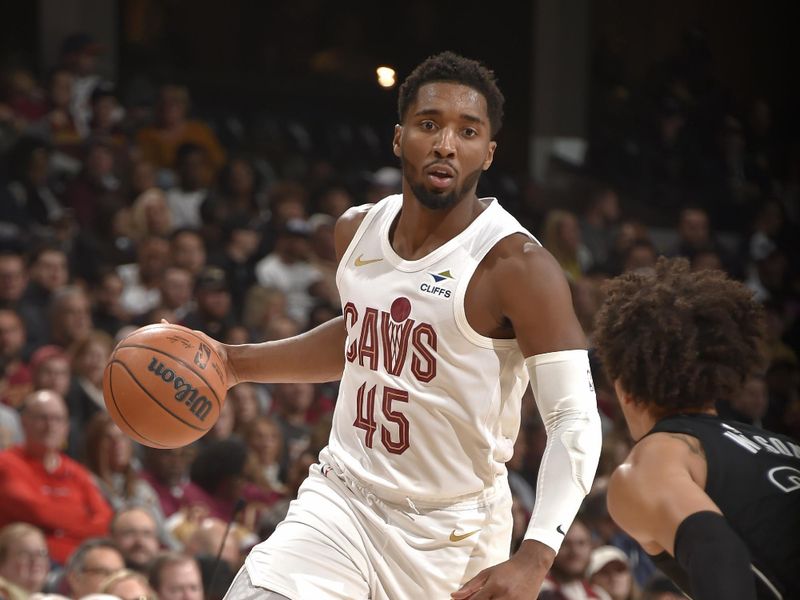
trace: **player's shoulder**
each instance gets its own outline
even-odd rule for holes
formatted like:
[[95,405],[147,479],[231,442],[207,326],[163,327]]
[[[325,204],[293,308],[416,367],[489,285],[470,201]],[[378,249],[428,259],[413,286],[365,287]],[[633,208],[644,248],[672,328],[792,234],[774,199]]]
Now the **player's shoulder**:
[[361,224],[366,216],[375,206],[375,204],[369,203],[350,207],[337,219],[334,232],[336,249],[339,257],[342,256],[345,250],[352,240],[358,228]]
[[490,272],[498,276],[499,280],[512,281],[526,281],[538,285],[564,284],[566,280],[563,269],[550,252],[530,236],[520,232],[516,232],[505,237],[498,242],[494,246],[487,254],[484,260],[484,266]]
[[657,432],[642,438],[631,450],[624,462],[615,469],[609,481],[609,494],[614,489],[625,494],[636,495],[654,487],[659,487],[660,483],[668,480],[678,474],[687,473],[695,480],[701,476],[705,462],[705,456],[702,445],[698,439],[687,434],[666,432]]

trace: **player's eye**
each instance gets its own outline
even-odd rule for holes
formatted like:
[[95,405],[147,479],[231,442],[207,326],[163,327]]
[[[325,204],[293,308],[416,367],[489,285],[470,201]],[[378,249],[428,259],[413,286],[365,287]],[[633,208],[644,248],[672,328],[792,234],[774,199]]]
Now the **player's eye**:
[[434,130],[436,128],[436,124],[432,121],[429,120],[425,120],[420,123],[421,128],[430,131]]
[[478,131],[472,128],[466,128],[463,133],[465,137],[474,137],[478,135]]

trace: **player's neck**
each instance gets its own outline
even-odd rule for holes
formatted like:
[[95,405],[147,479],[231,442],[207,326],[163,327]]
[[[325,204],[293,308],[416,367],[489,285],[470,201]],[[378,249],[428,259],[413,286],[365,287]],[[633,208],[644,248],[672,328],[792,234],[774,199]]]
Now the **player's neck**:
[[419,260],[465,230],[486,207],[474,194],[470,194],[452,206],[445,209],[436,210],[427,208],[412,196],[404,196],[403,204],[400,214],[390,230],[390,242],[396,253],[407,260]]

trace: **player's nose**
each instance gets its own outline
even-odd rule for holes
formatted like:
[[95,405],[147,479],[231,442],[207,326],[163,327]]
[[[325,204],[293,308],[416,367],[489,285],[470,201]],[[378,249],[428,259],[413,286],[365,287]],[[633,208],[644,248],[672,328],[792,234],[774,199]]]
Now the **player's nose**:
[[438,158],[451,158],[455,156],[456,150],[456,139],[455,132],[448,127],[442,127],[435,139],[433,149]]

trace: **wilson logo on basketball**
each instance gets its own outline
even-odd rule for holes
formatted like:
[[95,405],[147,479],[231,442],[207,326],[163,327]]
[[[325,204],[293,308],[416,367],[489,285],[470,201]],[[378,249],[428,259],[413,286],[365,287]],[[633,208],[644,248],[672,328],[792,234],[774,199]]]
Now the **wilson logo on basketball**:
[[164,363],[160,362],[157,358],[153,357],[148,367],[148,371],[151,372],[165,383],[172,385],[176,391],[174,395],[174,399],[179,402],[183,402],[200,421],[204,421],[212,407],[212,402],[202,395],[198,396],[198,390],[188,382],[181,377],[176,375],[173,370],[165,367]]

